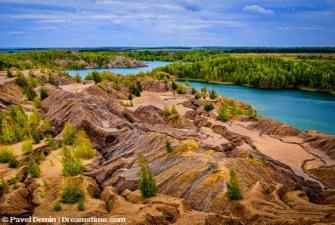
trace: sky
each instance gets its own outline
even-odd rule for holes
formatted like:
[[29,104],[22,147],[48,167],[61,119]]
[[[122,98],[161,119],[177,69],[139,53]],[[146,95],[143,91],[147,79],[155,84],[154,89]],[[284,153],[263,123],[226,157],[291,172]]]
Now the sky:
[[229,46],[308,47],[335,46],[335,0],[194,0],[56,0],[0,0],[0,48],[15,47],[93,47],[116,46],[143,47],[172,46]]

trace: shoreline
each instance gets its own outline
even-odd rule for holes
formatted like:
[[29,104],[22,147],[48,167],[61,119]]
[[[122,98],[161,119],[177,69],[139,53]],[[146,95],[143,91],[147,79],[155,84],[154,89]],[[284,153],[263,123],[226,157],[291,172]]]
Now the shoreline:
[[290,87],[284,88],[259,88],[251,85],[243,84],[237,84],[234,82],[230,82],[212,81],[208,81],[201,79],[182,78],[177,78],[177,81],[184,81],[197,82],[211,84],[231,85],[235,85],[245,87],[263,90],[298,90],[306,92],[320,93],[324,94],[328,94],[334,96],[335,96],[335,90],[333,91],[328,90],[324,89],[313,88],[302,86],[293,87],[289,88]]

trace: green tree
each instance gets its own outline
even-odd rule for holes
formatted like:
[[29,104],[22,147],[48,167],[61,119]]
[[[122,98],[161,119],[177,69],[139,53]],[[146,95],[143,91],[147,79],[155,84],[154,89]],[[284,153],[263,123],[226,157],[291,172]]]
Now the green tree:
[[40,96],[41,100],[42,100],[48,97],[48,93],[45,87],[41,87],[40,92]]
[[66,176],[74,176],[78,175],[82,172],[83,166],[81,160],[75,157],[72,149],[67,146],[63,146],[62,151],[62,167],[63,175]]
[[77,83],[81,83],[81,78],[80,73],[76,73],[75,78],[75,79]]
[[144,198],[152,197],[156,195],[157,193],[157,189],[155,177],[154,177],[145,157],[143,154],[140,154],[138,158],[138,162],[141,169],[139,174],[140,176],[140,188],[143,199]]
[[230,119],[230,115],[226,108],[227,107],[221,107],[218,114],[218,119],[224,122],[228,121]]
[[227,195],[230,200],[238,200],[243,198],[243,196],[240,187],[239,183],[239,179],[236,174],[234,170],[231,170],[230,173],[230,177],[227,188],[228,188]]
[[210,99],[215,99],[217,97],[217,93],[216,93],[215,89],[212,89],[209,94]]
[[173,148],[171,143],[168,139],[166,142],[166,146],[165,146],[167,154],[168,153],[172,153],[173,152]]
[[77,129],[70,123],[66,122],[68,123],[65,123],[64,128],[62,132],[63,139],[63,143],[67,145],[73,145],[75,140],[75,137],[77,133]]

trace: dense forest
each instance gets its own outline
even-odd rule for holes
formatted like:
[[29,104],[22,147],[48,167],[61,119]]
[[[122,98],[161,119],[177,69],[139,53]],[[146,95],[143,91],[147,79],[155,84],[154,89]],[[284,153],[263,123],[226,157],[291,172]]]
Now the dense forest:
[[175,75],[179,78],[198,79],[206,81],[231,82],[238,84],[246,85],[261,88],[289,88],[301,86],[320,89],[331,90],[335,90],[335,63],[334,59],[305,60],[306,59],[288,59],[283,57],[273,56],[232,56],[226,55],[191,63],[177,63],[156,69],[155,72],[162,71]]
[[335,55],[330,53],[326,54],[315,53],[295,54],[231,54],[216,50],[173,51],[103,51],[99,52],[93,51],[78,51],[51,50],[47,51],[37,51],[9,53],[0,53],[0,70],[6,70],[14,67],[20,69],[44,68],[71,69],[81,69],[88,65],[93,64],[101,67],[117,56],[122,56],[135,59],[146,60],[159,60],[177,62],[157,69],[152,73],[163,71],[181,78],[192,79],[197,79],[210,82],[229,82],[262,88],[293,88],[301,86],[331,91],[335,91]]

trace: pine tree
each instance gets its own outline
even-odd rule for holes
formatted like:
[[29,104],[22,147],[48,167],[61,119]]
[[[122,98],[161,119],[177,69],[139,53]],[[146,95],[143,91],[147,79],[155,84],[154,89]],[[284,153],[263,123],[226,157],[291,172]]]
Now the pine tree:
[[155,177],[154,177],[145,157],[143,154],[140,154],[138,160],[139,164],[141,168],[139,175],[140,175],[140,186],[142,197],[145,198],[152,197],[156,195],[157,193],[157,189]]
[[227,195],[230,200],[238,200],[243,198],[243,196],[240,189],[239,183],[239,179],[236,174],[234,170],[231,170],[230,173],[230,179],[228,183],[228,190]]
[[172,153],[173,152],[173,148],[170,141],[168,139],[166,142],[166,152],[168,153]]

